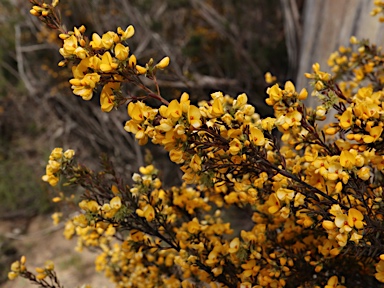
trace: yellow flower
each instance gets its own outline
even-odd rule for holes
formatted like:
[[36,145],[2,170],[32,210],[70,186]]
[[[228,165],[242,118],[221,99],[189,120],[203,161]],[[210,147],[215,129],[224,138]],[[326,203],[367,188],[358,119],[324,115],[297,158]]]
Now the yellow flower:
[[272,214],[273,214],[279,211],[280,209],[280,202],[278,198],[275,193],[274,193],[270,195],[268,201],[266,203],[268,207],[268,212]]
[[230,242],[228,252],[232,254],[237,252],[239,248],[240,244],[240,241],[238,237],[235,238]]
[[375,278],[379,281],[383,283],[384,283],[384,260],[380,260],[379,263],[376,264],[376,269],[377,273],[375,273]]
[[235,155],[239,153],[242,148],[242,143],[236,138],[235,138],[228,144],[230,145],[229,150],[229,151],[231,155]]
[[81,59],[86,59],[84,58],[88,57],[88,51],[81,47],[77,47],[74,52],[74,53],[77,57]]
[[72,79],[68,82],[73,85],[70,87],[73,89],[73,93],[76,95],[80,96],[85,100],[89,100],[92,98],[93,94],[93,90],[98,82],[100,81],[100,77],[101,76],[96,73],[89,73],[85,75],[83,79]]
[[239,109],[243,108],[246,104],[248,100],[247,94],[243,93],[239,95],[236,100],[233,101],[233,108],[235,109]]
[[166,117],[171,117],[173,121],[175,121],[179,120],[182,115],[182,111],[180,103],[179,104],[178,100],[175,99],[171,101],[168,106],[165,113]]
[[128,105],[128,114],[136,123],[140,123],[144,121],[144,116],[145,104],[141,102],[139,102],[133,103],[135,102],[130,102]]
[[84,214],[80,214],[80,215],[74,217],[73,220],[73,224],[82,228],[84,228],[88,226],[88,224],[89,224],[87,219],[85,215]]
[[287,92],[292,95],[292,94],[296,92],[294,84],[290,81],[287,81],[284,86],[284,91]]
[[195,105],[190,105],[188,111],[188,120],[191,126],[195,128],[199,128],[202,124],[201,117],[201,113],[198,107],[194,106]]
[[137,61],[136,56],[132,54],[129,58],[128,62],[129,66],[129,67],[133,68],[136,67]]
[[339,120],[339,125],[342,129],[346,130],[352,126],[353,122],[353,118],[352,109],[348,108],[348,109],[344,111]]
[[155,67],[159,69],[163,69],[167,67],[168,66],[170,62],[170,58],[169,57],[165,57],[161,60],[160,60],[158,64],[157,63]]
[[340,165],[348,169],[352,169],[355,165],[356,155],[348,151],[343,150],[340,155]]
[[75,154],[75,151],[71,149],[69,149],[65,151],[64,154],[63,154],[66,159],[68,159],[68,160],[73,158]]
[[276,191],[276,195],[279,200],[284,201],[291,201],[293,199],[294,195],[294,191],[290,189],[283,188],[280,188]]
[[155,211],[153,207],[150,205],[148,204],[147,203],[143,209],[137,209],[136,212],[138,215],[138,216],[146,218],[147,221],[150,222],[154,219],[155,215]]
[[125,46],[120,43],[118,43],[114,48],[115,57],[121,61],[127,60],[129,52],[129,47]]
[[135,66],[137,73],[141,75],[141,74],[145,74],[147,71],[147,69],[146,68],[139,65],[137,65]]
[[267,131],[271,132],[275,125],[276,118],[275,120],[275,118],[267,117],[261,120],[261,126],[263,130],[267,130]]
[[112,209],[116,209],[116,210],[120,209],[122,205],[121,200],[119,196],[116,196],[110,200],[110,205]]
[[118,26],[117,33],[121,35],[121,40],[124,41],[130,38],[134,35],[135,31],[134,27],[131,25],[130,25],[125,29],[127,30],[123,30],[120,26],[119,28]]
[[212,116],[217,117],[219,117],[223,115],[224,113],[224,111],[222,103],[222,99],[219,97],[218,97],[214,99],[212,106],[212,113],[211,111]]
[[338,278],[337,276],[334,276],[330,277],[327,283],[324,288],[345,288],[345,286],[341,285],[338,284]]
[[299,206],[304,205],[306,197],[306,196],[300,193],[298,193],[295,195],[294,206],[294,207],[298,207]]
[[54,225],[58,225],[62,217],[62,213],[60,212],[56,212],[52,214],[51,217],[53,221]]
[[283,93],[281,89],[280,89],[278,84],[276,84],[271,87],[267,89],[267,93],[271,99],[275,101],[276,102],[282,99]]
[[370,177],[370,168],[368,167],[363,167],[357,171],[357,176],[361,179],[365,181],[369,179]]
[[101,110],[104,112],[110,112],[115,106],[115,104],[114,99],[115,101],[114,91],[118,91],[120,88],[120,83],[118,82],[109,82],[105,85],[104,85],[102,90],[100,94],[100,100]]
[[183,155],[183,151],[175,149],[171,149],[173,150],[170,150],[169,155],[171,161],[176,163],[179,164],[184,163]]
[[259,146],[263,146],[265,143],[265,138],[263,132],[257,128],[253,126],[250,129],[250,139],[255,145]]
[[60,148],[56,147],[58,148],[54,148],[51,153],[50,156],[51,158],[52,156],[53,160],[57,160],[62,158],[63,152],[62,153],[63,149],[64,148]]
[[96,33],[93,33],[92,36],[92,41],[90,41],[90,46],[94,49],[101,49],[105,48],[103,46],[101,37]]
[[113,59],[110,53],[108,51],[103,54],[101,59],[100,70],[106,73],[110,72],[114,70],[118,67],[118,64],[113,62]]
[[380,138],[383,131],[383,127],[377,126],[375,127],[370,129],[370,135],[364,135],[363,138],[364,143],[370,143],[374,142]]
[[189,165],[192,169],[193,171],[198,172],[196,171],[201,171],[202,168],[201,167],[202,160],[201,159],[197,154],[194,154],[191,160]]
[[115,44],[113,43],[118,41],[118,40],[116,33],[110,31],[103,34],[103,35],[101,39],[101,43],[103,47],[104,48],[108,50],[109,49]]
[[338,214],[335,218],[335,224],[339,229],[341,233],[348,232],[350,232],[352,230],[351,226],[349,226],[348,216],[344,214]]
[[365,223],[362,221],[364,218],[363,214],[358,210],[354,208],[350,208],[348,212],[348,225],[352,227],[354,227],[358,229],[362,229],[363,228]]
[[77,39],[75,35],[72,35],[64,40],[63,48],[61,48],[59,49],[59,53],[64,57],[66,58],[74,54],[76,49],[78,46],[78,44]]
[[336,227],[336,225],[334,224],[335,223],[329,220],[324,220],[322,223],[322,227],[327,230],[334,230]]
[[265,77],[265,81],[267,84],[271,84],[275,82],[276,82],[277,78],[274,76],[269,72],[267,72],[266,74],[265,72],[264,79]]
[[193,220],[187,223],[187,229],[189,233],[194,234],[198,233],[200,230],[200,225],[197,219],[198,218],[194,218]]
[[8,273],[8,278],[9,280],[13,280],[17,278],[19,275],[19,273],[12,271]]
[[364,237],[356,232],[355,232],[351,235],[350,240],[351,241],[355,242],[355,244],[358,244],[359,243],[359,239],[360,240]]
[[300,100],[305,100],[307,98],[308,94],[307,90],[304,88],[303,87],[298,96],[299,101]]

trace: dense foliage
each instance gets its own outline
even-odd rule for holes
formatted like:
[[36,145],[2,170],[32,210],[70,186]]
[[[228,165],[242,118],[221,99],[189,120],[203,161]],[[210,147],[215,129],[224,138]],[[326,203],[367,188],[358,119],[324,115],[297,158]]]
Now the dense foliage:
[[[211,99],[193,104],[186,92],[177,99],[169,100],[161,94],[156,75],[170,65],[170,57],[140,65],[128,44],[135,31],[133,26],[87,37],[84,25],[67,32],[62,23],[56,8],[58,1],[46,4],[31,0],[34,5],[31,12],[51,28],[59,31],[63,44],[60,53],[64,58],[58,65],[72,68],[71,87],[75,95],[89,101],[100,88],[100,110],[107,112],[126,104],[129,117],[123,128],[134,135],[141,146],[151,142],[164,148],[172,161],[181,167],[183,183],[180,187],[168,187],[159,179],[158,170],[150,162],[127,180],[125,175],[118,175],[109,159],[103,158],[103,169],[98,172],[77,163],[74,150],[58,148],[52,150],[43,180],[54,186],[58,184],[81,186],[86,189],[78,204],[81,212],[67,220],[64,233],[67,238],[78,237],[77,249],[96,247],[99,253],[96,259],[96,271],[102,271],[118,287],[346,287],[378,286],[384,280],[384,206],[383,202],[384,170],[384,56],[381,50],[365,40],[350,39],[351,47],[342,47],[328,59],[334,75],[321,71],[319,64],[314,64],[312,73],[305,74],[313,88],[312,96],[320,98],[321,104],[314,109],[306,107],[303,102],[308,96],[307,89],[298,90],[290,80],[283,85],[275,84],[268,88],[266,103],[274,109],[274,117],[260,118],[244,93],[234,98],[219,92],[211,93]],[[24,257],[12,265],[9,278],[24,277],[43,287],[62,287],[50,262],[32,274],[26,267]],[[242,210],[242,227],[232,227],[236,216],[233,212]],[[376,0],[374,14],[383,12],[384,3]],[[74,201],[61,192],[53,201]],[[126,92],[130,84],[141,90],[133,95]],[[58,221],[62,215],[56,213],[53,220]],[[277,81],[267,74],[267,82]],[[147,84],[142,78],[150,79],[153,84]]]

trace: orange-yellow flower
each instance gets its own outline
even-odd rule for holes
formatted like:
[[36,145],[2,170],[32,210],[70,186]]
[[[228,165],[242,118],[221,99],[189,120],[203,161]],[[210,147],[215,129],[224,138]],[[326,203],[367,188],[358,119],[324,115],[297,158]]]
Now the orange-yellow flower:
[[369,132],[370,132],[370,135],[364,135],[363,138],[364,143],[370,143],[374,142],[379,139],[383,131],[383,127],[377,126],[372,128],[371,128]]
[[358,210],[354,208],[350,208],[348,212],[348,225],[352,227],[354,227],[358,229],[362,229],[363,228],[365,223],[363,221],[364,217],[362,213]]
[[198,107],[194,106],[195,105],[190,105],[188,111],[188,120],[191,126],[195,128],[199,128],[202,124],[201,117],[201,113]]
[[235,138],[228,144],[230,145],[229,150],[229,151],[231,155],[235,155],[239,153],[242,148],[242,143],[236,138]]
[[105,112],[110,112],[113,108],[115,106],[114,99],[115,101],[114,91],[118,90],[120,87],[120,83],[116,82],[108,82],[103,88],[100,95],[100,100],[101,110]]
[[275,193],[274,193],[270,195],[268,201],[266,203],[268,206],[268,212],[272,214],[273,214],[279,211],[280,209],[280,202],[278,198]]
[[114,49],[115,57],[121,61],[127,60],[129,52],[129,47],[127,46],[125,46],[120,43],[117,43]]
[[352,126],[353,122],[353,117],[352,110],[350,109],[348,109],[344,111],[339,120],[339,125],[342,129],[346,130]]
[[240,241],[238,237],[235,238],[230,242],[228,252],[232,254],[232,253],[236,253],[239,249],[240,245]]
[[134,27],[131,25],[130,25],[124,30],[120,27],[118,27],[117,32],[117,33],[121,35],[121,40],[124,41],[127,39],[131,38],[134,35],[135,31]]
[[189,165],[192,169],[192,170],[196,172],[201,170],[202,169],[201,166],[202,161],[200,157],[196,154],[194,154],[191,160]]
[[100,70],[107,73],[112,71],[115,70],[118,66],[118,64],[116,63],[114,63],[113,59],[110,53],[108,51],[104,53],[101,59]]
[[138,216],[146,218],[147,221],[150,222],[154,219],[155,215],[155,211],[153,207],[151,205],[147,204],[146,204],[143,209],[137,209],[136,212],[138,215]]
[[263,132],[254,126],[250,128],[250,139],[255,145],[259,146],[263,146],[265,143],[265,138]]
[[355,165],[356,157],[357,156],[352,153],[344,150],[344,151],[341,152],[340,157],[340,165],[348,169],[352,169]]
[[379,281],[383,283],[384,283],[384,260],[380,260],[378,264],[376,264],[376,269],[377,273],[375,273],[375,278]]
[[168,66],[170,62],[170,58],[169,57],[165,57],[161,60],[160,60],[158,64],[157,63],[155,67],[159,69],[163,69],[167,67]]
[[282,100],[283,93],[281,89],[280,89],[278,84],[276,84],[271,87],[267,89],[267,93],[272,100],[276,102],[278,102],[281,98]]

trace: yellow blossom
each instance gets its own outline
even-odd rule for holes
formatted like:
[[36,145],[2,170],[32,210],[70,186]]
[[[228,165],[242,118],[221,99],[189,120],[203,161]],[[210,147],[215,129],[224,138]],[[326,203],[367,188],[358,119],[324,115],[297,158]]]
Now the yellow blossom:
[[345,151],[345,150],[341,152],[340,157],[340,162],[341,166],[346,168],[348,169],[352,169],[355,165],[355,161],[356,159],[354,154],[348,151]]
[[113,59],[110,53],[108,51],[103,54],[101,59],[100,70],[107,73],[112,71],[116,69],[118,66],[118,64],[116,63],[114,63]]
[[384,283],[384,260],[380,260],[379,263],[376,264],[376,269],[377,273],[375,273],[375,278],[379,281],[383,283]]
[[282,98],[283,94],[282,90],[280,89],[278,84],[276,84],[271,87],[267,89],[267,93],[272,100],[276,102],[278,101]]
[[276,82],[276,80],[277,80],[275,76],[273,76],[270,72],[266,72],[268,73],[265,73],[264,78],[266,83],[269,84]]
[[161,60],[160,60],[158,64],[157,63],[155,67],[159,69],[163,69],[167,67],[169,65],[170,59],[169,57],[165,57]]
[[191,160],[189,166],[194,170],[192,171],[198,172],[196,171],[201,171],[202,168],[201,167],[202,161],[200,157],[196,154],[194,154]]
[[150,222],[154,219],[155,215],[155,211],[153,207],[151,205],[147,204],[146,204],[143,209],[137,209],[136,212],[140,217],[142,217],[146,218],[147,221]]
[[235,138],[228,144],[230,145],[229,150],[229,151],[231,155],[235,155],[239,153],[242,148],[242,143],[236,138]]
[[201,119],[201,114],[199,108],[193,105],[190,105],[188,111],[188,120],[191,126],[195,128],[199,128],[202,124]]
[[250,139],[255,145],[259,146],[263,146],[265,143],[265,138],[263,132],[254,126],[250,128]]
[[266,203],[268,206],[268,212],[272,214],[273,214],[280,210],[280,202],[278,198],[275,193],[274,193],[270,195],[268,201]]
[[120,209],[122,205],[121,200],[122,199],[118,196],[116,196],[110,200],[110,205],[112,209],[116,209],[116,210]]
[[125,46],[118,42],[114,48],[115,57],[121,61],[127,60],[129,52],[129,47]]
[[237,237],[233,239],[230,243],[229,247],[228,252],[232,254],[232,253],[236,253],[238,250],[240,245],[240,241],[238,237]]
[[121,40],[124,41],[130,38],[134,35],[135,31],[133,26],[131,25],[130,25],[124,30],[120,27],[118,27],[117,32],[117,33],[121,35]]
[[138,74],[144,74],[148,71],[147,70],[146,68],[139,65],[136,65],[135,67]]
[[348,225],[352,227],[354,227],[358,229],[362,229],[363,228],[365,223],[362,221],[364,218],[363,214],[358,210],[354,208],[350,208],[348,212]]

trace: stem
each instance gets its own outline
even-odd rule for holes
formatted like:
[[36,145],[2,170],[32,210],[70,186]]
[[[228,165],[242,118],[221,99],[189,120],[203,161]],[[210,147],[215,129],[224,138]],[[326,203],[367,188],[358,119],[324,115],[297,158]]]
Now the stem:
[[301,179],[294,175],[286,171],[279,168],[263,158],[260,158],[261,162],[266,166],[267,166],[272,169],[284,176],[293,180],[298,183],[307,188],[314,193],[320,194],[322,196],[334,204],[338,204],[344,209],[348,210],[348,207],[345,206],[338,201],[333,198],[315,187],[314,187],[303,181]]

